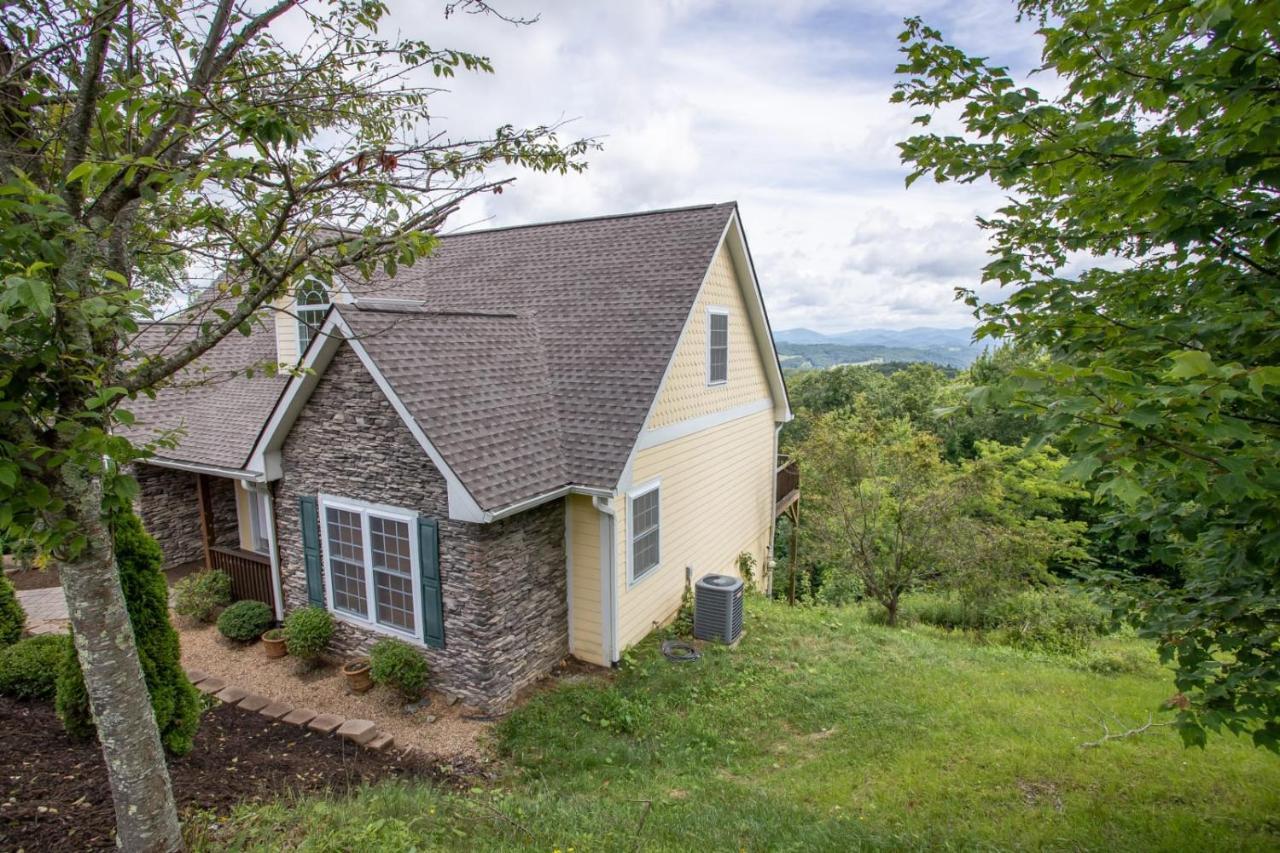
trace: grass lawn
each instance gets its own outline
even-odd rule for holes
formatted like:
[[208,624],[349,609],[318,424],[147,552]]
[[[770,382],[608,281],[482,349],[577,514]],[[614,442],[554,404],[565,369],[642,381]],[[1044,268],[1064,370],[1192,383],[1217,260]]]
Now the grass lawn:
[[633,651],[612,686],[596,680],[562,685],[535,698],[498,728],[498,747],[508,760],[508,774],[492,788],[457,795],[422,786],[390,785],[360,791],[343,800],[307,800],[241,808],[214,837],[192,836],[193,845],[301,849],[786,850],[889,848],[1173,850],[1280,849],[1280,759],[1234,737],[1213,738],[1207,750],[1187,750],[1167,727],[1090,750],[1078,746],[1100,736],[1102,718],[1116,729],[1142,723],[1174,689],[1166,672],[1101,676],[1064,659],[1038,658],[922,628],[890,629],[867,624],[855,610],[795,609],[755,599],[748,608],[747,635],[738,649],[712,648],[697,664],[668,664],[652,639]]

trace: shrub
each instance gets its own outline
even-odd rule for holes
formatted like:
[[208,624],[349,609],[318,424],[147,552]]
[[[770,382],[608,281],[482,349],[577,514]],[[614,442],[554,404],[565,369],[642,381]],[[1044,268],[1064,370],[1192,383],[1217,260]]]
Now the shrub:
[[177,583],[174,588],[174,610],[180,615],[206,622],[212,621],[212,616],[215,610],[231,603],[231,577],[222,571],[202,571],[188,576]]
[[0,648],[14,644],[20,640],[25,624],[25,614],[18,600],[12,583],[0,571]]
[[58,665],[70,644],[66,634],[46,634],[20,640],[16,643],[0,650],[0,695],[23,700],[49,700],[55,696]]
[[905,621],[917,621],[944,628],[989,632],[989,641],[1018,648],[1051,653],[1077,654],[1086,650],[1094,638],[1106,633],[1108,626],[1106,614],[1084,595],[1065,588],[1029,589],[1017,593],[975,600],[953,595],[916,595],[905,601],[903,615]]
[[391,637],[376,642],[370,652],[370,677],[374,682],[396,688],[408,701],[419,698],[427,683],[428,663],[422,654],[406,643]]
[[[120,581],[155,719],[165,748],[174,755],[185,755],[193,746],[201,712],[200,695],[181,668],[179,638],[169,619],[167,585],[162,569],[162,554],[155,540],[145,533],[137,517],[130,513],[117,515],[110,520]],[[87,691],[74,645],[68,644],[57,674],[57,712],[66,730],[74,736],[86,737],[94,732]]]
[[318,607],[308,607],[293,611],[286,617],[284,625],[284,637],[288,654],[304,661],[314,661],[325,651],[334,631],[333,619],[330,613]]
[[270,607],[261,601],[244,600],[233,604],[223,611],[216,623],[219,631],[223,636],[234,641],[248,643],[257,640],[269,627],[274,618]]
[[744,592],[751,595],[757,591],[755,569],[757,562],[756,557],[749,552],[743,551],[737,556],[735,563],[744,585]]

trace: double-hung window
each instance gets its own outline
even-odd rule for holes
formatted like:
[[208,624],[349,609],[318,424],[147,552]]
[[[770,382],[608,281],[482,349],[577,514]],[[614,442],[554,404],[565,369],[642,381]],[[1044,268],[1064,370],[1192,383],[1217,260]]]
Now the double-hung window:
[[657,568],[660,562],[660,489],[657,484],[631,495],[629,503],[630,535],[630,553],[631,583],[637,581]]
[[315,280],[307,280],[295,290],[295,315],[297,319],[298,351],[299,359],[304,355],[311,341],[321,325],[330,304],[328,294],[323,285]]
[[707,385],[718,385],[727,383],[728,373],[729,317],[727,309],[711,308],[708,313]]
[[418,639],[419,589],[417,545],[415,536],[416,514],[409,511],[334,498],[321,497],[323,537],[330,606],[336,613],[376,628]]

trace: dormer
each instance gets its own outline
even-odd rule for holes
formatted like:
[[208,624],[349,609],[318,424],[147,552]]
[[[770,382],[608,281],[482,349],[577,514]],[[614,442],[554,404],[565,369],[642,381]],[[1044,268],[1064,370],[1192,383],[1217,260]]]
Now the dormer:
[[277,300],[274,304],[278,310],[275,314],[275,330],[278,360],[281,365],[291,367],[298,362],[323,322],[330,306],[335,303],[342,304],[350,302],[350,295],[344,286],[338,285],[328,289],[319,279],[309,278],[295,287],[293,291]]

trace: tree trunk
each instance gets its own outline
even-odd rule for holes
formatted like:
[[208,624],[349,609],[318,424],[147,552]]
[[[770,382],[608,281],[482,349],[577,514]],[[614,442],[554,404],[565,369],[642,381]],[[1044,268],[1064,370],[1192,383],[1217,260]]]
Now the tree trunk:
[[117,572],[110,532],[102,516],[102,489],[100,479],[69,462],[62,467],[55,491],[66,504],[66,514],[88,542],[75,559],[62,563],[60,570],[77,650],[107,770],[115,809],[118,847],[131,852],[174,851],[181,847],[181,835],[166,762]]
[[884,603],[887,611],[886,624],[890,627],[897,627],[899,599],[895,594],[888,601]]

